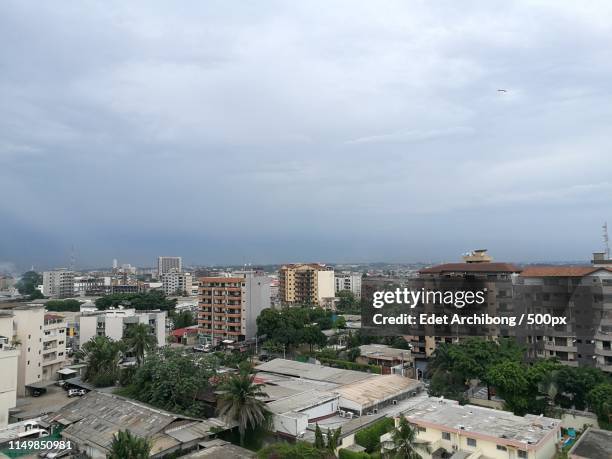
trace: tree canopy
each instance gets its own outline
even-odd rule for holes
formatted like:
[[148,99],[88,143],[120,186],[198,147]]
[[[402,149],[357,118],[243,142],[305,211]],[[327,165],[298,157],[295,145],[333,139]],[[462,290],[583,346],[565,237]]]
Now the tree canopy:
[[122,305],[140,310],[148,310],[159,309],[165,311],[169,311],[175,308],[177,301],[176,299],[168,299],[162,291],[156,290],[152,290],[148,292],[136,293],[117,293],[100,297],[95,302],[96,307],[101,310],[104,310]]

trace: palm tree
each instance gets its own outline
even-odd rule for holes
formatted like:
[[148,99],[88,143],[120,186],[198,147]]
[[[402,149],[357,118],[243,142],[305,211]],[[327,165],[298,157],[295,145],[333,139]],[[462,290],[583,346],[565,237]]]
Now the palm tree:
[[423,459],[419,451],[424,452],[430,452],[430,448],[424,443],[417,441],[417,431],[410,424],[405,417],[401,416],[398,424],[391,433],[391,441],[388,441],[383,444],[387,457],[395,459]]
[[82,346],[78,356],[84,360],[87,365],[84,376],[84,380],[92,382],[95,386],[104,386],[113,385],[117,380],[119,368],[119,363],[123,355],[124,348],[123,343],[115,341],[107,337],[101,336],[96,336],[91,339]]
[[262,389],[264,385],[253,382],[255,376],[244,371],[240,371],[239,373],[233,376],[220,386],[221,391],[218,400],[218,409],[219,415],[226,419],[226,422],[236,422],[238,425],[241,446],[244,442],[244,437],[247,429],[254,429],[258,427],[268,427],[271,418],[271,414],[264,402],[260,398],[268,396]]
[[151,332],[151,326],[140,323],[129,327],[126,333],[125,341],[129,349],[136,358],[138,366],[140,366],[144,360],[145,354],[155,348],[156,344],[156,338]]
[[106,459],[148,459],[150,456],[151,444],[148,439],[132,435],[130,431],[126,430],[117,432],[112,442],[110,451]]

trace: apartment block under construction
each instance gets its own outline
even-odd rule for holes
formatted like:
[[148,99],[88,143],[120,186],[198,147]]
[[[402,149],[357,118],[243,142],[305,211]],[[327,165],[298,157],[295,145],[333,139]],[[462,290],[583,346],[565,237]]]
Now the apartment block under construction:
[[335,296],[335,282],[333,269],[322,264],[314,263],[309,264],[293,264],[283,265],[279,271],[279,292],[281,303],[285,305],[317,305],[325,307],[333,305],[333,300]]

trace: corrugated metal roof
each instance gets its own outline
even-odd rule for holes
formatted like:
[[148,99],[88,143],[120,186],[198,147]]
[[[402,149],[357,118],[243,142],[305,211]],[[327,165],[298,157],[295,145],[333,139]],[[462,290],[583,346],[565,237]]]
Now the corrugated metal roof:
[[375,376],[371,374],[357,371],[334,368],[316,364],[305,363],[301,362],[283,359],[276,359],[254,367],[258,371],[267,372],[308,379],[319,381],[324,381],[339,384],[347,384]]

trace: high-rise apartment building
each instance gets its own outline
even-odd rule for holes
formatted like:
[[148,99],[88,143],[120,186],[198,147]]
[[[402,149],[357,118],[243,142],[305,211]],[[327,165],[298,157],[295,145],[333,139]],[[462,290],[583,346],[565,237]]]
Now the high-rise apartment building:
[[270,278],[263,273],[254,271],[234,272],[230,277],[200,277],[200,295],[198,321],[202,334],[207,341],[215,344],[225,340],[240,341],[255,337],[257,332],[256,319],[264,309],[270,308]]
[[13,315],[13,311],[4,311],[0,310],[0,410],[0,429],[4,427],[8,424],[9,416],[9,410],[16,406],[17,386],[18,362],[19,351],[15,346],[13,338],[14,334]]
[[356,299],[361,299],[362,279],[362,275],[359,273],[335,273],[335,292],[337,293],[341,291],[351,291]]
[[192,277],[190,273],[177,272],[173,270],[173,271],[166,273],[161,276],[162,286],[165,294],[169,295],[190,296],[192,292]]
[[310,264],[293,264],[283,265],[279,271],[279,292],[281,303],[285,305],[300,304],[326,306],[331,305],[335,296],[335,287],[334,272],[332,268],[318,263],[312,263]]
[[53,298],[69,298],[74,296],[74,272],[66,270],[57,270],[53,271],[45,271],[43,274],[43,295]]
[[182,257],[171,257],[159,256],[158,259],[158,278],[161,279],[164,274],[174,271],[177,272],[182,272]]

